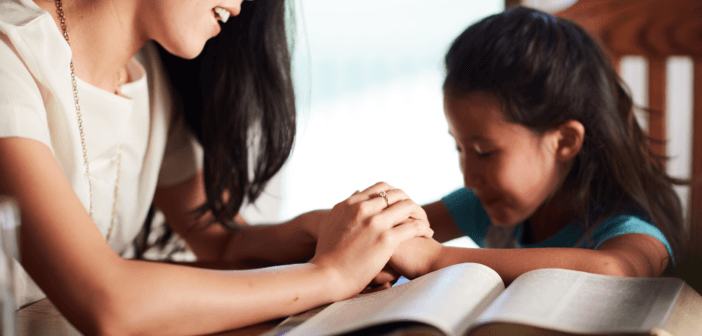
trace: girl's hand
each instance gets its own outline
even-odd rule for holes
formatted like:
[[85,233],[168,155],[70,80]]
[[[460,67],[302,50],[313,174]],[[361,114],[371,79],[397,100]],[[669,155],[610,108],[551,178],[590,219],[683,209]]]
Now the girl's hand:
[[433,264],[435,265],[443,248],[443,246],[435,240],[431,238],[421,237],[416,237],[401,244],[390,259],[389,265],[400,274],[410,279],[421,276],[434,270]]
[[[385,183],[378,183],[338,204],[329,212],[320,230],[315,256],[310,263],[332,271],[341,287],[339,300],[345,299],[359,293],[384,267],[398,246],[405,241],[415,237],[431,237],[434,232],[430,229],[425,213],[421,207],[407,197],[405,193]],[[384,197],[375,197],[381,190],[387,193],[387,203]]]
[[382,290],[391,288],[400,278],[400,274],[395,270],[388,264],[381,270],[381,271],[366,287],[360,294],[370,293]]

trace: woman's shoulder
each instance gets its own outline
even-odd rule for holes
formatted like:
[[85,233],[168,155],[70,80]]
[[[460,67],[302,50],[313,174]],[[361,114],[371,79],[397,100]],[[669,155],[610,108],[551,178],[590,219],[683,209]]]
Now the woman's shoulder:
[[27,74],[34,78],[38,85],[48,85],[52,73],[60,69],[67,68],[71,58],[71,51],[58,28],[51,15],[29,0],[0,0],[0,53],[3,61],[0,65],[4,75],[3,81],[7,81],[9,77],[23,80],[27,78]]
[[0,27],[7,29],[11,27],[22,27],[27,25],[48,13],[29,0],[0,0]]
[[43,76],[38,76],[36,67],[31,67],[35,64],[31,60],[27,60],[13,43],[13,42],[0,34],[0,57],[1,61],[0,66],[0,121],[0,138],[9,137],[22,137],[37,140],[46,144],[50,144],[50,138],[48,132],[46,109],[43,96],[40,87]]

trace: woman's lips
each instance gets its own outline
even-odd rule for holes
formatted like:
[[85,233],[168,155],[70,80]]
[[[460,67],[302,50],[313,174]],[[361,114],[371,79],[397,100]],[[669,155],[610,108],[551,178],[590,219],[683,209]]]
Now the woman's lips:
[[213,10],[215,14],[215,18],[219,21],[223,23],[226,23],[230,17],[231,16],[231,12],[224,8],[220,7],[215,7]]

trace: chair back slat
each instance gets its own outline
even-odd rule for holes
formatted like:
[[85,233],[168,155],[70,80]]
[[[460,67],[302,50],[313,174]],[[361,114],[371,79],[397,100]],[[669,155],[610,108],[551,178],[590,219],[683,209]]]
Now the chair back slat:
[[653,153],[665,158],[666,152],[665,140],[667,139],[666,126],[666,58],[657,57],[648,59],[649,68],[648,69],[648,106],[649,110],[648,119],[648,125],[649,136],[654,140],[651,145]]
[[[697,256],[702,256],[702,57],[696,57],[694,61],[693,98],[693,129],[692,168],[693,184],[691,188],[690,211],[690,240]],[[702,24],[699,29],[702,31]]]
[[[687,232],[683,236],[687,238],[685,255],[688,260],[698,267],[702,264],[702,18],[702,0],[601,0],[595,1],[581,0],[554,15],[567,18],[581,25],[597,38],[612,58],[613,64],[618,66],[622,56],[642,56],[648,60],[648,108],[655,111],[649,115],[649,133],[652,138],[666,141],[672,134],[666,134],[666,116],[671,116],[673,111],[665,111],[666,103],[666,61],[673,56],[686,56],[692,58],[694,65],[693,85],[692,118],[689,122],[692,126],[690,178],[693,182],[690,189],[689,199],[682,199],[687,205]],[[702,290],[702,276],[695,279],[685,279],[699,291]],[[656,154],[666,155],[665,144],[654,144],[653,149]]]

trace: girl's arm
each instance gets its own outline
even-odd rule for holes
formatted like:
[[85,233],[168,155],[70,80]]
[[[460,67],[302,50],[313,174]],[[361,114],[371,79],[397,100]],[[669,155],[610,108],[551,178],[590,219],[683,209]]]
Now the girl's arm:
[[20,235],[21,261],[25,269],[67,319],[83,333],[105,335],[157,334],[180,335],[206,334],[239,327],[292,314],[329,302],[349,297],[359,292],[382,268],[400,242],[419,235],[432,236],[425,220],[411,220],[424,216],[420,208],[408,200],[394,201],[385,211],[385,200],[369,198],[380,190],[389,189],[387,185],[377,185],[338,204],[327,216],[313,260],[309,263],[276,268],[237,272],[218,271],[122,259],[112,251],[68,183],[48,147],[38,141],[20,138],[2,138],[0,142],[0,193],[16,198],[20,206],[22,222]]
[[[653,277],[661,274],[667,265],[668,255],[666,247],[657,239],[649,235],[636,233],[628,233],[607,240],[596,250],[577,248],[536,248],[514,249],[472,249],[448,247],[443,246],[433,239],[415,238],[403,243],[390,260],[390,265],[401,274],[411,279],[429,272],[455,264],[469,262],[484,264],[497,272],[506,284],[511,283],[517,276],[532,270],[544,268],[561,268],[608,275],[625,276]],[[449,222],[436,222],[442,216],[433,216],[427,211],[432,227],[438,236],[441,229],[451,225],[455,226],[450,217],[446,217]]]
[[[191,211],[204,203],[206,199],[202,172],[200,172],[184,183],[177,186],[158,188],[154,200],[155,204],[165,215],[169,226],[184,239],[199,261],[223,261],[235,268],[252,268],[308,261],[313,257],[317,240],[318,224],[329,214],[329,210],[309,212],[284,223],[271,225],[243,226],[242,230],[233,234],[219,224],[205,225],[212,218],[209,212],[199,219]],[[244,219],[237,215],[236,221],[245,225]]]
[[430,224],[435,233],[433,237],[437,241],[442,243],[456,238],[464,236],[463,232],[455,225],[443,201],[438,201],[423,206]]

